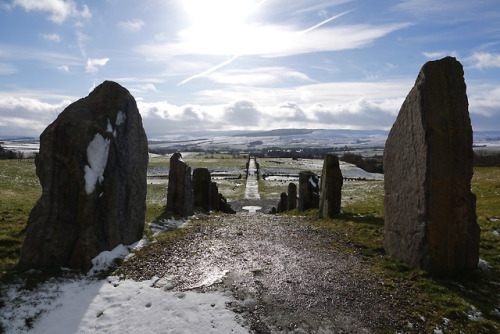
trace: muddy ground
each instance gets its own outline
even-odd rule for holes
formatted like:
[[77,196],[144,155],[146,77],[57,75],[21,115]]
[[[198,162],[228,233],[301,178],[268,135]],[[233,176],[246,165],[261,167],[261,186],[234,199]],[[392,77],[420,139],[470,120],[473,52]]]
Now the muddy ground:
[[334,233],[311,227],[311,221],[303,217],[293,217],[258,213],[252,214],[239,213],[235,215],[211,216],[197,220],[187,227],[193,231],[187,236],[146,257],[134,257],[129,262],[130,277],[141,280],[156,277],[160,278],[156,284],[160,288],[176,291],[197,290],[201,291],[222,290],[232,295],[236,300],[227,305],[244,326],[254,333],[365,333],[388,332],[418,332],[422,325],[416,320],[407,321],[395,301],[394,290],[388,291],[357,253],[341,250],[340,240]]

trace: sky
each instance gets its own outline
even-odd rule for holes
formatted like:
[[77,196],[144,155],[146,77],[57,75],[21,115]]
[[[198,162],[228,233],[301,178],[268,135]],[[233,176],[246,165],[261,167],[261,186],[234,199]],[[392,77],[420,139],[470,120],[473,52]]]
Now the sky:
[[0,136],[37,136],[71,103],[85,96],[104,80],[116,81],[129,90],[136,99],[148,137],[205,130],[260,130],[284,128],[355,129],[390,129],[406,96],[413,86],[418,73],[425,62],[449,56],[456,57],[464,67],[471,120],[474,131],[500,130],[500,0],[293,0],[100,0],[0,0]]

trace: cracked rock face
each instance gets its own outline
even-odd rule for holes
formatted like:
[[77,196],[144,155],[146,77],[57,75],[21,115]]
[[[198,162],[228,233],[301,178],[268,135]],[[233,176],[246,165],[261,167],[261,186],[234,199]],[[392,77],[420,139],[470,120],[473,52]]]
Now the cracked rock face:
[[144,227],[146,188],[146,172],[148,160],[147,139],[135,101],[128,91],[117,83],[106,81],[86,97],[71,104],[45,129],[40,138],[40,152],[36,159],[36,171],[42,187],[42,195],[31,212],[28,220],[27,233],[21,252],[20,265],[24,267],[44,268],[53,267],[65,267],[79,269],[90,269],[91,259],[104,250],[110,250],[120,244],[131,244],[142,237]]
[[387,254],[397,257],[412,265],[437,273],[447,273],[457,270],[473,269],[477,267],[479,256],[479,227],[476,220],[475,205],[475,197],[471,192],[471,181],[473,172],[472,130],[468,109],[468,103],[462,65],[454,58],[448,57],[441,60],[429,62],[422,67],[415,84],[406,99],[392,128],[386,143],[384,154],[385,193],[385,225],[384,248]]

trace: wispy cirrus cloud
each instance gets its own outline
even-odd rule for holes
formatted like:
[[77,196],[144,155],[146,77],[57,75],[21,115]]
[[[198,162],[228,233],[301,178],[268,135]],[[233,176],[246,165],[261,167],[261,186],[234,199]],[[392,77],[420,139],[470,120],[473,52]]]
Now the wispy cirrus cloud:
[[53,22],[60,24],[67,20],[69,17],[80,19],[90,19],[92,15],[87,5],[83,4],[80,10],[74,1],[70,0],[14,0],[10,6],[13,7],[20,7],[27,11],[35,11],[48,12],[49,14],[48,19]]
[[53,34],[43,34],[41,35],[43,39],[50,41],[56,42],[57,43],[61,42],[62,39],[61,39],[60,35],[56,33],[51,33]]
[[118,25],[122,28],[126,30],[135,32],[140,31],[145,24],[146,23],[142,20],[138,19],[134,19],[130,20],[124,21],[118,23]]

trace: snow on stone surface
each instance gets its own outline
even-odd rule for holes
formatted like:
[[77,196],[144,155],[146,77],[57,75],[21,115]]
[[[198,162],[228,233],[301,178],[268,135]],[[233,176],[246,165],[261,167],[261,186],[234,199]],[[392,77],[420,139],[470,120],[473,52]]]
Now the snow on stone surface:
[[87,158],[90,165],[86,165],[84,169],[85,173],[85,180],[86,182],[85,187],[87,194],[91,194],[95,189],[97,182],[101,183],[104,179],[103,175],[107,162],[108,155],[109,151],[110,141],[109,139],[104,139],[100,134],[96,134],[93,139],[89,144],[87,148]]
[[118,111],[117,117],[116,120],[116,125],[118,126],[124,123],[126,119],[126,116],[122,111]]

